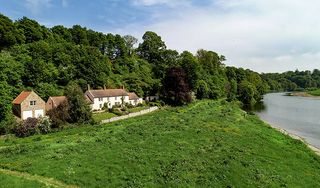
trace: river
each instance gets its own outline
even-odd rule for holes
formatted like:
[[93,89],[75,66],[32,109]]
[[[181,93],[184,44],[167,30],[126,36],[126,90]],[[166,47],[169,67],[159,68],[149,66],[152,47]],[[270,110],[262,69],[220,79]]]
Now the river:
[[285,93],[271,93],[264,96],[263,102],[255,112],[260,118],[274,127],[283,129],[292,134],[294,134],[306,140],[306,142],[315,147],[320,148],[320,99],[318,98],[303,97],[289,96],[285,96]]

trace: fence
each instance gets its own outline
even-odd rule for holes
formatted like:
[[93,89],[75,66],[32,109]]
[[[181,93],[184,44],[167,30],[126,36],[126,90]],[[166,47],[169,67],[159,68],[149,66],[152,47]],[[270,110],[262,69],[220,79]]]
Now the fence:
[[151,107],[148,109],[133,113],[131,113],[127,115],[120,116],[111,118],[109,119],[103,120],[102,119],[101,124],[111,123],[112,122],[121,120],[126,119],[133,117],[134,117],[146,114],[154,111],[159,109],[156,105],[155,107]]

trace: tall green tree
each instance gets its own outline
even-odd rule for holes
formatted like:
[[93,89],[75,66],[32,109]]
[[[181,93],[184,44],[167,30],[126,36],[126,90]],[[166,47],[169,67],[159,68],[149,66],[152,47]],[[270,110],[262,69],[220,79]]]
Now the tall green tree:
[[142,36],[143,41],[140,45],[139,43],[138,52],[139,56],[146,60],[150,63],[155,64],[159,61],[161,60],[161,54],[166,48],[165,42],[163,41],[162,41],[161,37],[154,32],[150,31],[148,31]]
[[66,96],[68,103],[68,111],[70,118],[70,122],[73,123],[91,123],[92,121],[92,114],[91,109],[88,102],[86,100],[84,96],[84,94],[79,86],[75,84],[71,84],[66,88],[65,95]]
[[19,44],[23,43],[25,39],[25,38],[22,34],[15,26],[13,22],[7,17],[1,14],[0,15],[0,51],[5,48],[7,48],[18,43]]

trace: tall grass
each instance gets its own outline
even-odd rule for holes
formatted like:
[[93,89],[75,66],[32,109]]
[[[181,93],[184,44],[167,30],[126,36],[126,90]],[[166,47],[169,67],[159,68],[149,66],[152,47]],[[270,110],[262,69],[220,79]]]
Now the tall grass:
[[0,140],[0,167],[54,178],[69,184],[73,184],[83,187],[220,187],[320,187],[320,159],[301,142],[282,134],[265,124],[253,115],[248,115],[233,104],[219,101],[201,101],[185,107],[169,108],[147,115],[99,126],[85,126],[41,136],[35,136],[23,139],[17,138],[11,138]]

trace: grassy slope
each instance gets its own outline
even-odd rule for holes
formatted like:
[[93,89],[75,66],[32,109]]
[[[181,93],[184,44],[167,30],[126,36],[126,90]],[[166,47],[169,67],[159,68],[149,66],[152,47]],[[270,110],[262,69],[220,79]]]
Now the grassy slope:
[[317,90],[308,91],[307,93],[314,96],[320,96],[320,89],[315,89]]
[[77,129],[71,129],[61,132],[43,136],[35,136],[24,139],[13,138],[5,140],[0,140],[0,167],[54,178],[67,183],[87,187],[99,186],[103,187],[107,185],[115,187],[122,186],[159,186],[184,187],[188,186],[233,187],[320,187],[320,158],[313,153],[302,143],[280,133],[266,125],[255,116],[246,116],[238,107],[216,101],[202,101],[191,105],[187,108],[171,108],[147,115],[97,127],[84,127]]
[[46,187],[46,185],[38,182],[36,181],[29,180],[19,177],[15,177],[10,175],[0,174],[0,187],[13,188],[29,188],[42,187]]

